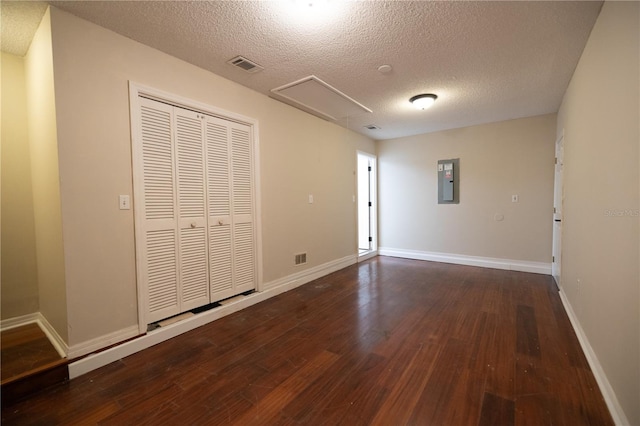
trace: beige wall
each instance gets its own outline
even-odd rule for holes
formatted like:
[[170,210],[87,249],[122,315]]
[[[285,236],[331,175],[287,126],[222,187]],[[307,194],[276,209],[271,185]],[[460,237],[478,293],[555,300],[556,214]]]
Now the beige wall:
[[630,424],[640,424],[640,336],[639,215],[640,201],[639,168],[640,75],[639,62],[639,2],[605,2],[564,98],[558,117],[558,135],[564,130],[565,159],[564,166],[564,208],[561,285],[603,369]]
[[58,149],[56,133],[56,120],[50,15],[48,11],[43,18],[25,58],[25,67],[29,140],[30,148],[37,264],[40,311],[63,339],[67,340],[67,317],[61,211],[60,206],[60,186],[58,170]]
[[[547,263],[551,263],[551,246],[556,115],[553,114],[377,142],[379,183],[379,239],[381,247],[399,249]],[[437,160],[460,158],[460,205],[437,205]],[[510,197],[515,194],[519,195],[519,203],[512,203]],[[505,216],[503,221],[494,220],[496,214]]]
[[1,111],[1,237],[1,318],[6,319],[39,312],[33,201],[31,185],[31,172],[28,133],[25,77],[23,58],[2,52],[0,73]]
[[[137,309],[133,210],[118,210],[118,194],[132,194],[131,145],[129,121],[128,80],[256,119],[259,123],[264,281],[269,282],[303,270],[293,266],[293,254],[303,250],[308,252],[308,268],[356,253],[355,204],[352,200],[355,186],[356,149],[374,151],[373,141],[283,104],[208,72],[56,9],[52,7],[54,60],[61,188],[68,302],[69,343],[75,345],[137,324]],[[315,204],[308,204],[308,194],[314,194]]]

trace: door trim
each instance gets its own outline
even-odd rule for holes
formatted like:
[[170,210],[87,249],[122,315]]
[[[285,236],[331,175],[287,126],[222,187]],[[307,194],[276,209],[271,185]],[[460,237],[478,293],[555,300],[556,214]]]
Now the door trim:
[[[356,227],[357,231],[356,248],[359,261],[362,261],[377,255],[378,248],[377,215],[377,156],[368,152],[358,150],[356,153],[356,188],[357,192],[356,215]],[[370,166],[372,169],[369,176],[369,201],[371,204],[369,220],[369,232],[371,240],[369,250],[360,254],[359,239],[360,225],[359,220],[360,198],[359,184],[358,181],[359,175],[358,170],[359,156],[368,157]]]
[[563,201],[564,197],[563,186],[564,142],[564,128],[555,143],[554,185],[554,199],[553,203],[554,209],[552,219],[553,219],[552,228],[552,253],[551,274],[558,289],[561,289],[562,257],[562,239]]

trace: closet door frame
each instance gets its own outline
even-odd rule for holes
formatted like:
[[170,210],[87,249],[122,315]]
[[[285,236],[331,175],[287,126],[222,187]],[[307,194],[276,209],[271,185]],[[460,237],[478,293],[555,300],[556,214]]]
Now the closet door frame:
[[142,222],[144,218],[137,213],[135,200],[140,200],[143,193],[143,180],[141,174],[133,171],[141,169],[141,155],[134,150],[140,149],[139,139],[141,119],[140,112],[140,98],[146,98],[219,118],[249,126],[251,133],[253,148],[252,164],[253,170],[253,186],[254,190],[253,211],[255,238],[256,291],[263,291],[262,243],[261,220],[260,208],[261,204],[260,177],[259,125],[258,120],[197,101],[140,84],[129,80],[129,96],[132,157],[133,202],[134,235],[136,247],[136,282],[138,301],[138,320],[139,332],[144,335],[147,331],[147,318],[148,294],[142,284],[142,273],[143,269],[142,260],[138,258],[137,245],[144,239]]

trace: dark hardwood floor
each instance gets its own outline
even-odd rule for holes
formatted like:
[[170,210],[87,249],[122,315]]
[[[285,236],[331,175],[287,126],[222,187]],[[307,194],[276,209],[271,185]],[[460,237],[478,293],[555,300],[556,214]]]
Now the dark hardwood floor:
[[3,331],[0,335],[1,348],[0,352],[1,356],[1,365],[0,369],[3,383],[14,378],[25,374],[61,360],[61,358],[56,350],[49,341],[45,334],[36,323],[31,323],[26,325]]
[[2,424],[122,424],[185,425],[195,424],[434,425],[611,425],[611,418],[550,277],[540,275],[384,257],[378,257],[337,272],[104,367],[24,401],[2,408]]
[[0,397],[2,405],[12,404],[33,394],[42,389],[68,380],[67,360],[61,357],[48,338],[36,322],[2,331],[0,340],[1,366],[0,370],[1,378]]

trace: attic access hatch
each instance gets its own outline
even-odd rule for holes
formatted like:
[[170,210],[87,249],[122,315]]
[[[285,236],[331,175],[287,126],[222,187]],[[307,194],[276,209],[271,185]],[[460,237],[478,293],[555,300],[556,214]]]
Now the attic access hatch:
[[288,104],[325,119],[335,121],[344,118],[364,113],[371,113],[371,110],[335,88],[315,76],[312,75],[299,80],[271,90],[272,97]]

